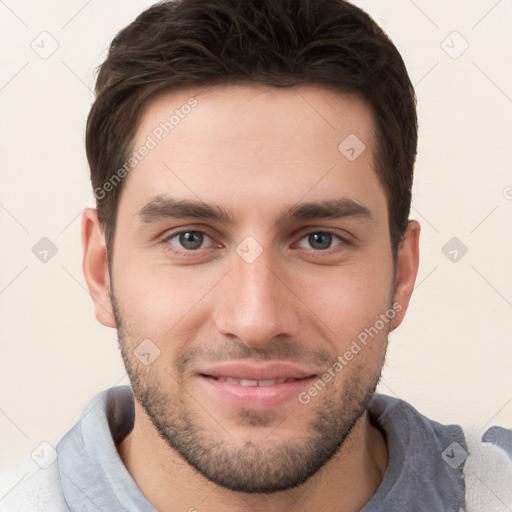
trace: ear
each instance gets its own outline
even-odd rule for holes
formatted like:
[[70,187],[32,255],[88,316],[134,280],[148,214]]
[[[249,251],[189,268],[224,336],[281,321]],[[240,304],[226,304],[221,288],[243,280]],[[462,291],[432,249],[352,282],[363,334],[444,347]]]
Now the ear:
[[391,330],[396,329],[401,323],[405,315],[413,291],[419,264],[419,246],[420,224],[416,221],[409,221],[406,231],[399,245],[397,260],[397,267],[395,279],[395,286],[394,303],[398,304],[400,308],[397,307],[397,314],[391,322]]
[[91,296],[93,300],[95,308],[95,316],[100,323],[108,327],[116,327],[109,291],[110,291],[110,278],[108,270],[108,256],[105,241],[101,224],[98,218],[96,209],[88,208],[83,212],[82,220],[83,272]]

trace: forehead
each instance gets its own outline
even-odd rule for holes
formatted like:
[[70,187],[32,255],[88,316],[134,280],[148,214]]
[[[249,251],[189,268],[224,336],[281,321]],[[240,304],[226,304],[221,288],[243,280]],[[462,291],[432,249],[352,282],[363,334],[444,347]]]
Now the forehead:
[[374,169],[373,158],[375,143],[373,116],[368,106],[356,95],[340,93],[323,87],[312,85],[281,89],[260,85],[231,85],[209,89],[169,91],[153,97],[145,107],[132,147],[134,152],[145,153],[135,164],[127,179],[120,203],[127,199],[141,207],[147,198],[162,195],[205,201],[238,201],[239,206],[264,208],[270,204],[294,203],[307,196],[307,200],[322,200],[334,195],[352,195],[369,196],[370,202],[381,203],[384,194]]

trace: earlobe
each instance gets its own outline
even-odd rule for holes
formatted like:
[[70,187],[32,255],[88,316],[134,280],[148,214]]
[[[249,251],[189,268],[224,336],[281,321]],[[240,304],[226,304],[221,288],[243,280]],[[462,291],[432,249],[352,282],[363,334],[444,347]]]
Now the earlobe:
[[414,287],[419,265],[419,246],[420,224],[416,221],[409,221],[406,231],[402,240],[399,245],[395,285],[394,303],[398,304],[396,310],[399,312],[391,322],[391,331],[399,326],[405,315]]
[[98,321],[108,327],[116,327],[110,296],[110,281],[108,265],[108,257],[102,228],[98,218],[96,209],[88,208],[83,212],[82,219],[83,273],[91,296],[95,307],[95,314]]

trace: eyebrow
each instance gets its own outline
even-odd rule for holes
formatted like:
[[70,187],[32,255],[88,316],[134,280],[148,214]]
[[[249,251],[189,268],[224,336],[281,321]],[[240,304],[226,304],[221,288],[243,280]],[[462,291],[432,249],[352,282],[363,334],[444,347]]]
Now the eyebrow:
[[285,214],[278,222],[278,224],[283,224],[289,221],[323,219],[340,219],[350,217],[364,218],[370,220],[373,218],[370,209],[355,200],[347,198],[336,200],[326,200],[317,202],[303,203],[298,204],[289,209]]
[[[140,209],[139,216],[144,223],[151,223],[170,218],[194,218],[200,220],[215,220],[231,225],[235,223],[234,218],[225,210],[219,206],[206,204],[199,201],[179,200],[161,196],[157,196]],[[282,225],[294,221],[300,221],[320,219],[340,219],[350,217],[364,218],[369,220],[373,218],[371,211],[365,206],[349,198],[334,200],[327,200],[316,202],[301,203],[293,206],[277,221],[276,225]]]
[[191,218],[217,220],[229,224],[233,224],[234,220],[227,211],[217,206],[211,206],[198,201],[180,200],[169,198],[165,198],[161,196],[157,196],[146,204],[139,212],[139,216],[144,223],[150,223],[169,218]]

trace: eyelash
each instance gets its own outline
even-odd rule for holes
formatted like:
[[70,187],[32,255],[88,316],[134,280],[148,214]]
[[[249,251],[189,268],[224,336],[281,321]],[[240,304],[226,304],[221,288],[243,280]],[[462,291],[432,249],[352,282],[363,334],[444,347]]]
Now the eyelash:
[[[208,235],[205,231],[198,229],[189,229],[173,232],[166,235],[162,242],[168,250],[179,256],[192,257],[197,257],[201,250],[208,249],[217,245],[217,247],[221,247],[221,245],[215,242],[213,238]],[[200,248],[195,250],[179,249],[172,245],[170,242],[173,238],[191,232],[199,233],[210,239],[211,243],[207,248]],[[344,246],[351,245],[349,241],[344,237],[332,231],[326,230],[313,230],[303,234],[293,245],[295,246],[303,240],[313,234],[327,234],[333,236],[333,243],[336,239],[339,242],[331,247],[322,250],[310,248],[302,248],[319,257],[323,254],[329,254],[334,250],[340,246]]]
[[[182,257],[197,257],[199,253],[200,255],[202,250],[212,248],[216,243],[205,231],[198,229],[185,229],[187,230],[182,230],[171,233],[165,236],[162,242],[166,250],[170,251],[175,255]],[[190,250],[184,249],[180,249],[170,243],[172,239],[180,235],[191,232],[200,233],[211,240],[210,246],[202,249]],[[221,244],[216,244],[219,246]]]

